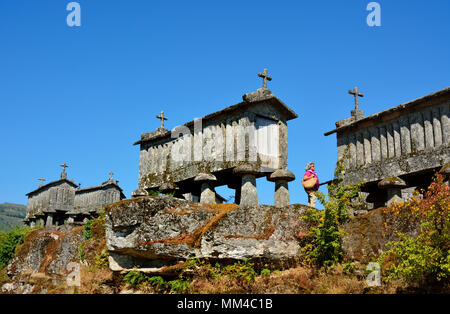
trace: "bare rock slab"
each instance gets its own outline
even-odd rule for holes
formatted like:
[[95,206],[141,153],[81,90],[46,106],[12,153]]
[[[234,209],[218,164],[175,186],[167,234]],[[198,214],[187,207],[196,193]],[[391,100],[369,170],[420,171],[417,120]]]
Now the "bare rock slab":
[[263,205],[244,208],[234,204],[200,204],[177,198],[144,196],[112,204],[106,207],[106,233],[107,245],[110,255],[110,268],[116,271],[138,268],[154,272],[168,265],[172,265],[189,258],[206,258],[220,260],[252,260],[277,261],[295,259],[299,254],[301,247],[296,235],[307,230],[307,225],[299,218],[307,213],[307,207],[303,205],[292,205],[281,208]]

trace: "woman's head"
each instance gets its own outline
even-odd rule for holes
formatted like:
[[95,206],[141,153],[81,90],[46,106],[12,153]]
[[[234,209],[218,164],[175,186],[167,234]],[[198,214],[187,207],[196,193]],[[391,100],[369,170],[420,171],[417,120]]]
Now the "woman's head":
[[312,169],[314,170],[315,169],[315,165],[314,162],[310,162],[306,165],[305,169],[306,171]]

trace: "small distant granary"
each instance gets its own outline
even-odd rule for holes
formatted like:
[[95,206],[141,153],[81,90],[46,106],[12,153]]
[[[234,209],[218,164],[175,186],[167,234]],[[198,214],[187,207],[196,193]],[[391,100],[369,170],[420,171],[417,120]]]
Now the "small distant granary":
[[141,134],[141,139],[133,144],[140,145],[140,160],[138,189],[132,193],[134,197],[159,191],[172,193],[176,196],[203,203],[216,203],[221,199],[215,191],[215,187],[225,185],[235,190],[235,202],[243,206],[258,204],[256,178],[267,176],[268,180],[275,182],[275,206],[283,206],[289,204],[288,182],[294,180],[295,176],[287,168],[288,163],[287,152],[287,121],[297,118],[297,114],[267,89],[267,81],[271,80],[266,68],[264,72],[258,74],[263,80],[263,87],[251,93],[243,95],[243,101],[219,111],[187,123],[170,131],[164,128],[165,117],[163,112],[156,117],[161,120],[161,126],[154,132]]
[[59,180],[43,185],[44,178],[40,178],[41,183],[39,188],[27,194],[28,197],[27,214],[23,222],[32,227],[39,225],[49,227],[66,223],[86,222],[90,218],[96,217],[103,206],[126,198],[118,184],[118,181],[114,181],[112,177],[113,173],[110,171],[110,179],[99,185],[81,189],[79,185],[75,184],[72,180],[68,180],[65,169],[68,165],[62,164],[63,170]]
[[410,198],[414,190],[424,188],[431,182],[432,176],[450,162],[450,117],[449,113],[450,99],[450,87],[403,104],[366,117],[358,107],[358,97],[365,96],[356,89],[349,91],[355,98],[355,110],[352,110],[349,118],[336,122],[336,129],[324,134],[326,136],[336,133],[338,158],[343,157],[345,150],[349,147],[348,156],[345,160],[344,184],[354,184],[360,181],[366,182],[363,188],[368,205],[376,207],[387,205],[396,200]]

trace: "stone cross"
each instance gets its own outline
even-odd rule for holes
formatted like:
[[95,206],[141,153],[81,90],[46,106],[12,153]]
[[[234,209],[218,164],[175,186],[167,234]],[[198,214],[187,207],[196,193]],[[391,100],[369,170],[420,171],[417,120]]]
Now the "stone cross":
[[355,101],[355,110],[359,110],[358,99],[358,97],[364,97],[364,94],[358,92],[358,88],[356,87],[355,86],[353,90],[349,90],[348,93],[354,95]]
[[61,179],[67,179],[67,175],[65,171],[65,168],[70,167],[65,163],[59,166],[63,167],[63,170],[61,174]]
[[269,76],[268,75],[268,70],[266,69],[264,69],[264,73],[259,73],[258,76],[262,78],[263,78],[263,89],[267,89],[267,80],[270,81],[273,79]]
[[114,179],[113,178],[114,173],[111,171],[109,173],[110,177],[110,180]]
[[65,168],[70,167],[65,163],[59,166],[63,167],[63,172],[65,172]]
[[43,181],[46,181],[45,178],[42,177],[38,179],[40,182],[39,188],[40,187],[44,186],[43,185]]
[[164,120],[168,120],[168,118],[163,116],[165,115],[164,114],[162,110],[159,116],[156,116],[156,118],[161,120],[161,129],[164,129]]

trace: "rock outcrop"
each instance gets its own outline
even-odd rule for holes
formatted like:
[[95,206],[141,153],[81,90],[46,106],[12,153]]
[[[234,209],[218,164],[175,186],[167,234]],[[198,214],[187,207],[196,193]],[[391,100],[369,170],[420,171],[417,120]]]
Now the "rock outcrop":
[[379,256],[382,252],[386,250],[386,243],[395,240],[399,240],[395,232],[405,233],[415,238],[419,229],[419,225],[403,219],[394,219],[393,214],[385,214],[385,208],[383,207],[371,211],[365,214],[354,217],[341,227],[344,232],[342,240],[342,247],[345,255],[345,259],[351,261],[357,261],[361,263],[369,263]]
[[32,231],[26,236],[25,241],[16,251],[15,256],[8,265],[7,272],[11,282],[1,287],[1,292],[6,293],[18,293],[22,294],[33,293],[45,293],[48,291],[42,287],[48,287],[66,282],[68,275],[73,271],[70,267],[71,262],[79,262],[78,251],[79,253],[79,245],[85,237],[82,234],[83,226],[78,226],[64,225],[64,226],[53,228],[43,228]]
[[301,247],[297,235],[308,230],[307,224],[299,218],[307,213],[307,207],[303,205],[292,205],[281,208],[270,206],[240,207],[234,204],[201,204],[175,198],[145,196],[114,203],[106,207],[106,233],[107,245],[110,255],[110,268],[117,271],[139,267],[142,272],[154,273],[169,265],[173,265],[188,258],[205,258],[219,260],[253,260],[273,262],[287,261],[298,257]]

